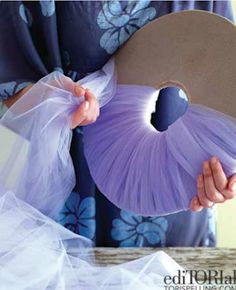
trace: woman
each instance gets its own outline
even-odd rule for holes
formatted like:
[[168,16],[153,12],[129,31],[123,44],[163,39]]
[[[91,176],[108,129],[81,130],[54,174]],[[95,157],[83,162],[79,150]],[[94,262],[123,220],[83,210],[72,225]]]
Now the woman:
[[[150,21],[165,14],[182,10],[195,9],[200,9],[218,13],[232,20],[232,13],[229,1],[79,1],[65,2],[43,1],[34,2],[28,1],[8,2],[0,1],[0,8],[0,97],[3,101],[3,111],[14,103],[33,83],[54,70],[59,70],[71,79],[71,89],[76,96],[85,95],[86,100],[78,109],[73,116],[73,125],[74,129],[71,151],[77,179],[75,187],[59,216],[58,221],[74,232],[92,239],[96,246],[215,246],[215,222],[213,206],[215,202],[222,202],[233,197],[236,191],[233,185],[236,180],[236,175],[227,180],[220,164],[215,158],[204,163],[203,174],[199,176],[196,197],[192,200],[191,207],[192,211],[183,212],[162,217],[143,217],[118,209],[108,201],[96,187],[90,175],[83,152],[83,126],[95,121],[99,114],[98,104],[94,95],[83,88],[73,84],[86,75],[102,67],[115,51],[136,31]],[[168,88],[161,91],[152,120],[153,125],[159,130],[164,130],[180,116],[184,113],[187,106],[187,102],[183,92],[176,88]]]

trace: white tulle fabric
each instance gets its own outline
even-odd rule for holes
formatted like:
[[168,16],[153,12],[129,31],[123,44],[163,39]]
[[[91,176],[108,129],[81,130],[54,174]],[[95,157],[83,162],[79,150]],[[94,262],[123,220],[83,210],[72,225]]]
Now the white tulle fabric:
[[104,267],[95,264],[90,241],[82,237],[71,232],[39,212],[34,208],[16,198],[12,193],[8,192],[0,200],[0,272],[0,290],[44,290],[48,289],[63,290],[92,290],[101,289],[128,290],[164,289],[164,283],[163,279],[165,275],[176,275],[178,270],[183,269],[167,255],[161,251],[137,260],[116,266]]
[[[54,72],[37,83],[18,101],[7,111],[0,122],[0,129],[5,128],[14,132],[15,140],[9,155],[0,167],[0,290],[93,290],[100,289],[128,290],[163,289],[164,285],[163,278],[166,274],[175,275],[178,269],[183,269],[164,252],[158,252],[154,254],[119,266],[101,267],[95,262],[91,240],[75,234],[58,224],[54,220],[74,186],[75,182],[74,170],[69,152],[71,138],[70,121],[70,115],[79,105],[82,99],[76,97],[66,89],[70,86],[69,79],[58,72]],[[109,70],[113,68],[111,62],[109,66],[104,66],[103,70],[96,72],[96,83],[94,77],[88,76],[79,82],[90,89],[99,96],[100,107],[107,103],[113,95],[115,86]],[[28,149],[24,162],[17,171],[13,170],[26,145]],[[7,146],[2,139],[1,146]]]
[[[5,187],[10,189],[17,193],[17,197],[27,202],[48,216],[55,218],[73,188],[75,181],[74,170],[69,151],[72,133],[70,127],[70,117],[73,111],[77,109],[80,103],[85,99],[76,97],[70,92],[71,83],[70,79],[58,72],[54,72],[39,81],[7,111],[0,121],[0,125],[10,129],[19,135],[15,142],[14,146],[8,160],[0,168],[0,184]],[[104,106],[113,95],[116,87],[114,83],[114,62],[109,62],[100,70],[82,79],[79,84],[91,89],[99,98],[100,107]],[[27,139],[30,147],[25,165],[13,184],[9,181],[16,158],[21,154],[20,150]]]

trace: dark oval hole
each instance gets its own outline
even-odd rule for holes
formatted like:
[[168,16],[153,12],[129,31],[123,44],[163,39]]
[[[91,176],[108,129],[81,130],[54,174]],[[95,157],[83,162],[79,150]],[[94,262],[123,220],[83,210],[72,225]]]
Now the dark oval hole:
[[151,124],[159,131],[164,131],[168,129],[168,126],[172,124],[186,112],[188,105],[188,98],[186,94],[183,90],[176,86],[171,86],[160,90],[155,106],[154,111],[151,115]]

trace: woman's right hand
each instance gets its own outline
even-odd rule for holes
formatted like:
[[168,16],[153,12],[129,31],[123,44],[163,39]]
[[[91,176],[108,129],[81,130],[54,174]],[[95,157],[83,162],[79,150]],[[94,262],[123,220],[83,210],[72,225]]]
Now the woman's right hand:
[[[65,85],[65,89],[69,91],[74,94],[77,98],[78,97],[84,96],[85,100],[84,101],[73,114],[71,120],[71,128],[73,129],[78,126],[84,126],[92,123],[96,121],[96,120],[99,115],[99,105],[97,99],[93,94],[92,92],[85,88],[84,88],[77,83],[73,82],[70,78],[64,76],[63,83]],[[32,84],[29,85],[17,93],[13,96],[6,100],[4,100],[4,104],[9,108],[10,107],[34,85]]]

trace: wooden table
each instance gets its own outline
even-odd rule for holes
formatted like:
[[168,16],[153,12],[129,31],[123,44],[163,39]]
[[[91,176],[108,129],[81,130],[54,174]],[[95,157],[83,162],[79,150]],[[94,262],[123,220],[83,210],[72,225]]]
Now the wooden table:
[[[151,254],[159,250],[163,250],[165,252],[184,268],[190,270],[223,270],[225,275],[232,275],[232,271],[236,269],[236,248],[189,248],[184,247],[180,248],[164,248],[160,249],[148,248],[96,248],[95,253],[97,262],[101,265],[113,265],[122,263],[130,261],[141,257],[145,255]],[[235,284],[233,289],[236,289],[236,285]]]

